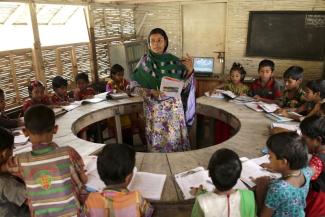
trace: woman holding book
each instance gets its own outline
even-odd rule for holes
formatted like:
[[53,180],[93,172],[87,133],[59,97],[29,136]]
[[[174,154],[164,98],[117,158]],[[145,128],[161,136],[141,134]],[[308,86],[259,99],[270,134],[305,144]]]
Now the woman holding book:
[[[192,58],[188,56],[181,60],[175,56],[166,52],[168,45],[168,37],[164,30],[157,28],[151,31],[148,37],[149,48],[148,53],[143,56],[139,62],[132,76],[131,88],[144,98],[144,113],[146,120],[146,137],[149,148],[154,152],[172,152],[189,150],[190,146],[187,129],[193,122],[195,110],[195,87],[194,82]],[[169,97],[160,91],[161,82],[164,76],[180,80],[184,82],[182,92],[180,97]]]

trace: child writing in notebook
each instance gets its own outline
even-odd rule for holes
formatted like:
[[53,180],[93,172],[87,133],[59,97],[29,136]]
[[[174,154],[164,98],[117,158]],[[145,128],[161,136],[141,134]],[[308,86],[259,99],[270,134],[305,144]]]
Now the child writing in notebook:
[[84,189],[84,185],[87,181],[87,177],[84,172],[84,164],[82,159],[76,151],[69,146],[59,147],[53,140],[53,135],[57,132],[58,127],[55,123],[55,116],[53,110],[44,105],[35,105],[26,111],[24,116],[25,122],[25,129],[22,130],[27,138],[28,136],[32,146],[32,151],[16,155],[14,159],[7,162],[15,162],[16,165],[6,165],[7,170],[24,180],[26,184],[29,209],[32,216],[79,216],[82,212],[81,208],[82,194]]
[[258,70],[259,78],[255,80],[252,84],[248,95],[253,97],[257,99],[258,100],[268,103],[275,103],[281,96],[280,86],[273,76],[275,65],[273,61],[267,59],[263,59],[259,64]]
[[244,81],[246,74],[246,72],[243,66],[239,63],[234,62],[230,70],[229,77],[229,81],[228,81],[225,83],[219,85],[215,88],[220,89],[229,90],[233,92],[234,94],[239,95],[244,95],[248,93],[249,89],[250,88],[246,85],[242,83]]
[[144,200],[138,191],[128,191],[127,187],[131,180],[133,173],[133,169],[135,165],[135,151],[129,146],[125,144],[113,144],[111,145],[106,145],[98,157],[97,162],[97,169],[101,180],[106,184],[106,188],[101,192],[90,193],[85,203],[88,217],[126,216],[129,217],[150,217],[153,213],[153,208],[145,199]]
[[309,162],[309,166],[311,167],[314,172],[314,174],[311,179],[311,183],[309,191],[307,198],[306,215],[312,217],[325,216],[325,160],[325,117],[313,116],[306,118],[301,122],[300,127],[303,137],[308,147],[308,150],[312,157]]
[[[306,102],[295,111],[300,114],[302,115],[299,115],[290,113],[289,114],[287,110],[281,110],[280,113],[282,115],[293,119],[297,121],[301,121],[302,120],[306,117],[310,117],[311,116],[316,115],[319,113],[321,105],[325,97],[325,80],[312,80],[307,83],[305,87],[305,100]],[[300,116],[303,115],[305,116]]]
[[212,155],[208,166],[209,174],[215,187],[215,191],[201,194],[197,197],[192,212],[192,217],[216,216],[225,217],[229,216],[236,217],[255,217],[256,215],[254,193],[248,190],[238,190],[233,188],[236,184],[240,176],[242,168],[241,162],[238,155],[233,151],[229,149],[219,149]]
[[0,126],[8,129],[15,128],[19,127],[24,125],[24,122],[22,120],[18,119],[10,119],[5,113],[6,102],[5,101],[5,95],[4,91],[0,88]]
[[[8,173],[4,172],[0,172],[0,217],[25,217],[29,216],[29,211],[28,207],[24,204],[27,198],[25,184],[20,180],[16,177]],[[0,167],[11,157],[12,157],[14,145],[14,137],[9,131],[4,128],[0,127]]]
[[89,78],[87,74],[88,73],[82,72],[80,73],[78,73],[75,79],[77,87],[77,88],[74,89],[73,94],[74,99],[78,101],[81,100],[92,98],[93,98],[95,94],[95,90],[93,88],[89,87]]
[[29,99],[25,100],[23,104],[23,112],[26,112],[28,108],[32,106],[33,105],[43,104],[46,105],[51,105],[51,103],[50,98],[46,95],[45,94],[45,87],[41,81],[35,80],[33,82],[32,80],[28,86]]
[[68,95],[67,90],[68,83],[67,80],[60,76],[57,76],[53,78],[52,83],[52,87],[54,91],[54,93],[51,98],[52,104],[58,106],[64,105],[68,105],[70,102],[71,101]]
[[307,146],[297,134],[293,132],[283,132],[271,136],[267,141],[267,146],[269,150],[269,156],[270,162],[268,167],[274,171],[281,174],[282,178],[271,180],[271,177],[261,177],[254,180],[256,183],[256,198],[258,206],[260,210],[260,217],[279,217],[286,216],[303,217],[305,216],[306,198],[309,188],[310,180],[313,173],[311,169],[307,167],[308,155]]

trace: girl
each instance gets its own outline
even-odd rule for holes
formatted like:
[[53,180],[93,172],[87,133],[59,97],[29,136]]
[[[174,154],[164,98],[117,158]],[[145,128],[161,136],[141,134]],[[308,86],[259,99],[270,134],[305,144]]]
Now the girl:
[[124,69],[121,65],[117,64],[116,64],[112,66],[109,79],[106,86],[106,92],[111,93],[126,92],[128,85],[129,87],[129,82],[125,79],[124,78]]
[[229,77],[230,80],[225,83],[221,84],[215,88],[219,89],[223,88],[225,90],[229,90],[233,92],[234,94],[239,95],[244,95],[248,93],[249,89],[249,87],[241,82],[245,81],[244,80],[246,73],[246,72],[243,66],[239,63],[234,62],[230,70]]
[[255,180],[256,184],[256,198],[261,212],[260,217],[267,217],[274,216],[272,217],[288,216],[303,217],[305,216],[304,209],[306,206],[306,198],[309,188],[310,179],[312,175],[312,171],[309,167],[305,168],[308,160],[308,154],[307,147],[296,133],[292,132],[283,132],[271,136],[266,143],[269,150],[270,168],[276,172],[281,173],[282,177],[271,181],[269,177],[261,177]]
[[29,99],[25,100],[23,104],[23,112],[26,112],[27,109],[33,105],[43,104],[46,105],[51,105],[51,102],[48,96],[45,95],[45,88],[42,82],[37,80],[33,81],[32,80],[28,86]]
[[77,87],[73,92],[74,99],[77,100],[77,101],[86,99],[93,98],[95,94],[95,90],[87,85],[89,85],[89,80],[88,75],[84,72],[80,72],[82,73],[78,73],[75,79]]
[[306,216],[315,217],[321,216],[325,216],[325,171],[325,117],[312,116],[305,119],[301,122],[300,127],[304,139],[307,144],[309,153],[313,156],[309,162],[309,166],[311,167],[314,172],[314,174],[311,179],[311,183],[307,199]]
[[238,155],[233,151],[229,149],[219,149],[211,157],[208,168],[210,176],[215,187],[215,192],[207,192],[199,195],[196,199],[192,212],[192,217],[217,216],[221,217],[225,216],[240,217],[255,217],[256,215],[254,193],[249,190],[238,190],[233,188],[239,179],[242,169],[241,162]]
[[51,98],[52,103],[55,105],[59,106],[63,105],[67,105],[71,102],[67,93],[67,88],[68,84],[67,80],[60,76],[57,76],[53,78],[52,83],[52,87],[54,91],[54,93]]

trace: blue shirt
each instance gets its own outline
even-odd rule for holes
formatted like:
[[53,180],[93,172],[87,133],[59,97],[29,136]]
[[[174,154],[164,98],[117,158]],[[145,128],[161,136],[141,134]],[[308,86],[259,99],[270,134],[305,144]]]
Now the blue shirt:
[[265,205],[269,208],[273,210],[273,217],[305,217],[304,209],[306,206],[306,197],[308,193],[310,181],[313,171],[308,167],[301,170],[305,178],[306,182],[302,187],[298,188],[293,186],[284,180],[280,179],[273,180],[270,184],[268,189],[265,201]]

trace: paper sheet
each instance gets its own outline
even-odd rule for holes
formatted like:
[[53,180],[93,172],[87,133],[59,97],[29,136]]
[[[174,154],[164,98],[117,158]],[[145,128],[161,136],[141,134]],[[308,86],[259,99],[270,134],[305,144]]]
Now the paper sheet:
[[288,122],[293,120],[294,119],[283,117],[285,116],[281,116],[274,113],[269,113],[265,115],[272,120],[278,122],[276,123]]
[[279,110],[279,106],[275,104],[272,104],[261,102],[256,103],[260,106],[258,107],[261,107],[264,111],[268,113],[272,113],[276,111],[278,108]]
[[169,97],[179,98],[184,85],[184,82],[180,80],[165,76],[166,77],[163,77],[161,82],[160,89],[161,92],[164,92],[165,95]]
[[166,181],[166,175],[162,174],[158,174],[143,172],[136,172],[128,187],[129,191],[139,191],[144,198],[154,200],[160,200],[162,193],[165,181]]

